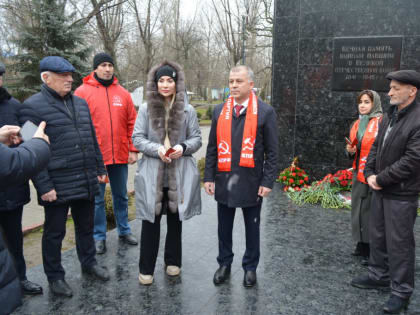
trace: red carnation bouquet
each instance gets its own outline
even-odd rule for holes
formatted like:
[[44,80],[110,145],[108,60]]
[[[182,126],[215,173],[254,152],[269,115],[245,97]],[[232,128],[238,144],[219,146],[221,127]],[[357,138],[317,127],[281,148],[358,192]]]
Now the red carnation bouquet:
[[300,191],[304,187],[308,187],[308,183],[309,179],[305,171],[297,166],[298,160],[296,156],[291,165],[282,171],[279,175],[276,181],[285,185],[284,191]]
[[348,169],[344,170],[340,170],[338,171],[334,174],[329,174],[325,176],[321,182],[329,182],[331,186],[335,188],[340,191],[351,191],[352,187],[352,180],[353,176],[352,169]]

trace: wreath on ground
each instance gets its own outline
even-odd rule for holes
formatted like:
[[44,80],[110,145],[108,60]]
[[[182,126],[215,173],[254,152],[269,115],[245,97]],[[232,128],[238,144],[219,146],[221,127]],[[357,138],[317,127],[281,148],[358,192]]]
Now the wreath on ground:
[[298,167],[298,159],[296,156],[290,166],[282,171],[277,178],[277,182],[284,184],[284,190],[292,201],[299,205],[302,205],[306,203],[313,204],[319,204],[324,208],[335,208],[333,209],[343,208],[350,209],[351,205],[348,201],[341,193],[345,191],[351,191],[353,175],[351,169],[341,170],[338,171],[334,174],[328,174],[320,181],[316,181],[309,185],[308,186],[309,177],[303,169]]
[[[284,185],[284,190],[292,201],[298,205],[302,205],[306,203],[313,204],[319,204],[324,208],[331,208],[336,209],[340,208],[351,209],[351,199],[348,192],[351,192],[353,176],[352,168],[343,170],[340,170],[333,174],[328,174],[320,181],[314,181],[309,186],[309,177],[305,171],[302,168],[298,167],[298,159],[296,156],[290,166],[282,171],[279,175],[276,181]],[[420,215],[420,206],[418,209],[418,215]]]

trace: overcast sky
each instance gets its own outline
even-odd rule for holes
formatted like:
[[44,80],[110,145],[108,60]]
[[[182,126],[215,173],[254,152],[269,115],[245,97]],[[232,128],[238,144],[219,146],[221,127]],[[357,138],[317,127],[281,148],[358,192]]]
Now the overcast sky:
[[197,13],[198,15],[199,11],[207,1],[205,0],[181,0],[180,10],[182,15],[183,16],[189,18],[193,18],[196,11],[198,9]]

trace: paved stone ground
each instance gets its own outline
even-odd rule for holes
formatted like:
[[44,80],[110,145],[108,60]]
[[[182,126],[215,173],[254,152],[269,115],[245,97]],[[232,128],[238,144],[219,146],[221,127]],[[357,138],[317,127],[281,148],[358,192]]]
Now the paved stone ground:
[[[155,274],[155,283],[148,287],[142,286],[137,281],[139,249],[118,242],[116,232],[112,230],[107,238],[108,252],[98,258],[99,262],[107,266],[113,279],[105,283],[81,275],[75,249],[64,253],[63,260],[67,274],[66,279],[76,294],[71,299],[53,297],[48,289],[48,285],[41,266],[36,266],[28,271],[28,278],[43,285],[45,295],[25,298],[24,304],[15,314],[303,314],[382,314],[382,306],[389,294],[375,291],[367,291],[354,288],[348,284],[354,276],[367,272],[351,254],[354,245],[350,235],[350,212],[343,210],[328,210],[315,206],[298,207],[291,203],[277,184],[271,197],[264,202],[261,221],[261,258],[258,270],[258,285],[248,290],[242,286],[243,272],[241,268],[241,258],[245,249],[243,219],[239,210],[234,229],[234,259],[231,278],[226,284],[217,287],[212,284],[213,274],[217,267],[217,227],[216,202],[202,191],[203,214],[185,222],[183,229],[183,260],[182,273],[179,278],[170,278],[164,274],[163,257],[164,238],[162,238]],[[405,314],[420,314],[420,290],[416,288],[409,309]],[[420,249],[417,244],[417,262],[416,283],[420,285]],[[140,235],[141,225],[138,219],[131,222],[135,234]],[[420,245],[420,225],[416,223],[416,243]],[[166,235],[166,223],[162,220],[162,235]]]
[[[22,222],[23,230],[31,230],[32,228],[40,226],[44,221],[44,212],[43,207],[39,206],[37,202],[37,197],[36,191],[31,181],[30,183],[31,197],[31,202],[24,207]],[[205,156],[208,141],[208,137],[210,129],[210,126],[201,126],[200,128],[202,132],[202,140],[203,144],[199,151],[194,154],[197,160]],[[127,186],[128,190],[134,190],[134,177],[137,166],[136,164],[134,165],[129,165],[128,181]]]

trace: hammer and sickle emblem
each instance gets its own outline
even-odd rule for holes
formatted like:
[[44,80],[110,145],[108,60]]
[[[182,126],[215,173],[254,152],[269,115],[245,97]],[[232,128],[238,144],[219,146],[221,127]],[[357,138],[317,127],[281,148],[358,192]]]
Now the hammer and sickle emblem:
[[253,150],[254,148],[254,144],[252,142],[250,137],[249,137],[244,140],[243,145],[244,145],[242,151],[249,150]]
[[229,154],[230,153],[229,148],[229,147],[228,143],[222,140],[219,144],[218,148],[221,155],[225,154]]

